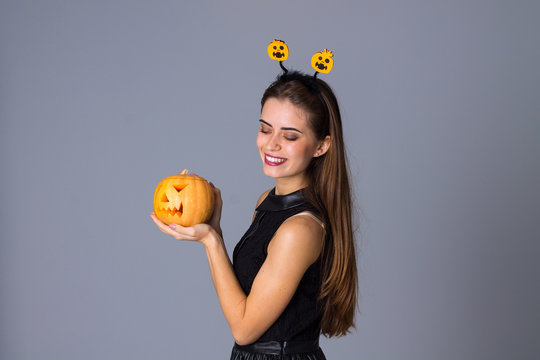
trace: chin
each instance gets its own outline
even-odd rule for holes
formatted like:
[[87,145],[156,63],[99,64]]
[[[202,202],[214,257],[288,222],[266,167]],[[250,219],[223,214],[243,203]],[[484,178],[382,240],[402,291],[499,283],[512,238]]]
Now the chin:
[[273,178],[277,178],[281,177],[280,173],[274,170],[277,170],[275,169],[267,167],[269,166],[264,165],[263,167],[263,171],[266,176]]

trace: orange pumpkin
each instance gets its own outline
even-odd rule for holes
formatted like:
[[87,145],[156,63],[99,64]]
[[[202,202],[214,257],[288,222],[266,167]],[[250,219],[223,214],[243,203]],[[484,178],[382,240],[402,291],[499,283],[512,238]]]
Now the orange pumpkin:
[[193,174],[189,174],[187,169],[176,175],[173,175],[161,180],[156,189],[154,195],[154,210],[157,217],[163,222],[167,224],[177,224],[183,226],[191,226],[208,221],[213,213],[214,205],[214,195],[211,187],[207,181],[203,178]]

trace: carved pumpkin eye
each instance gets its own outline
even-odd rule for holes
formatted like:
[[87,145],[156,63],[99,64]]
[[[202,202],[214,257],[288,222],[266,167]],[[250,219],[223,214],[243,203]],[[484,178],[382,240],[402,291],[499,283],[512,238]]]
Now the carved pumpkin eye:
[[206,180],[198,176],[189,173],[185,169],[182,173],[164,178],[158,185],[154,194],[154,210],[157,217],[163,222],[167,224],[178,224],[184,226],[190,226],[208,221],[213,211],[214,203],[214,197],[212,189]]

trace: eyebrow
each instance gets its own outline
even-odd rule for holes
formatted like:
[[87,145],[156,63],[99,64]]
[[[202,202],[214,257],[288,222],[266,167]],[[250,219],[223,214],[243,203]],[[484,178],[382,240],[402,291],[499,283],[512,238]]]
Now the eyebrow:
[[[299,134],[303,134],[303,132],[293,127],[282,127],[281,130],[295,131],[301,133]],[[267,122],[262,119],[260,119],[260,122],[264,123],[264,124],[273,128],[273,126]]]

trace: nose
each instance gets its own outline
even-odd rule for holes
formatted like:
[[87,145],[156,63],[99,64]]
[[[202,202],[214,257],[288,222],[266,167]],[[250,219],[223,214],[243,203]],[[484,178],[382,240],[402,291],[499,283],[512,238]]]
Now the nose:
[[267,149],[270,151],[277,151],[281,149],[279,134],[272,134],[272,135],[269,139],[267,145]]

